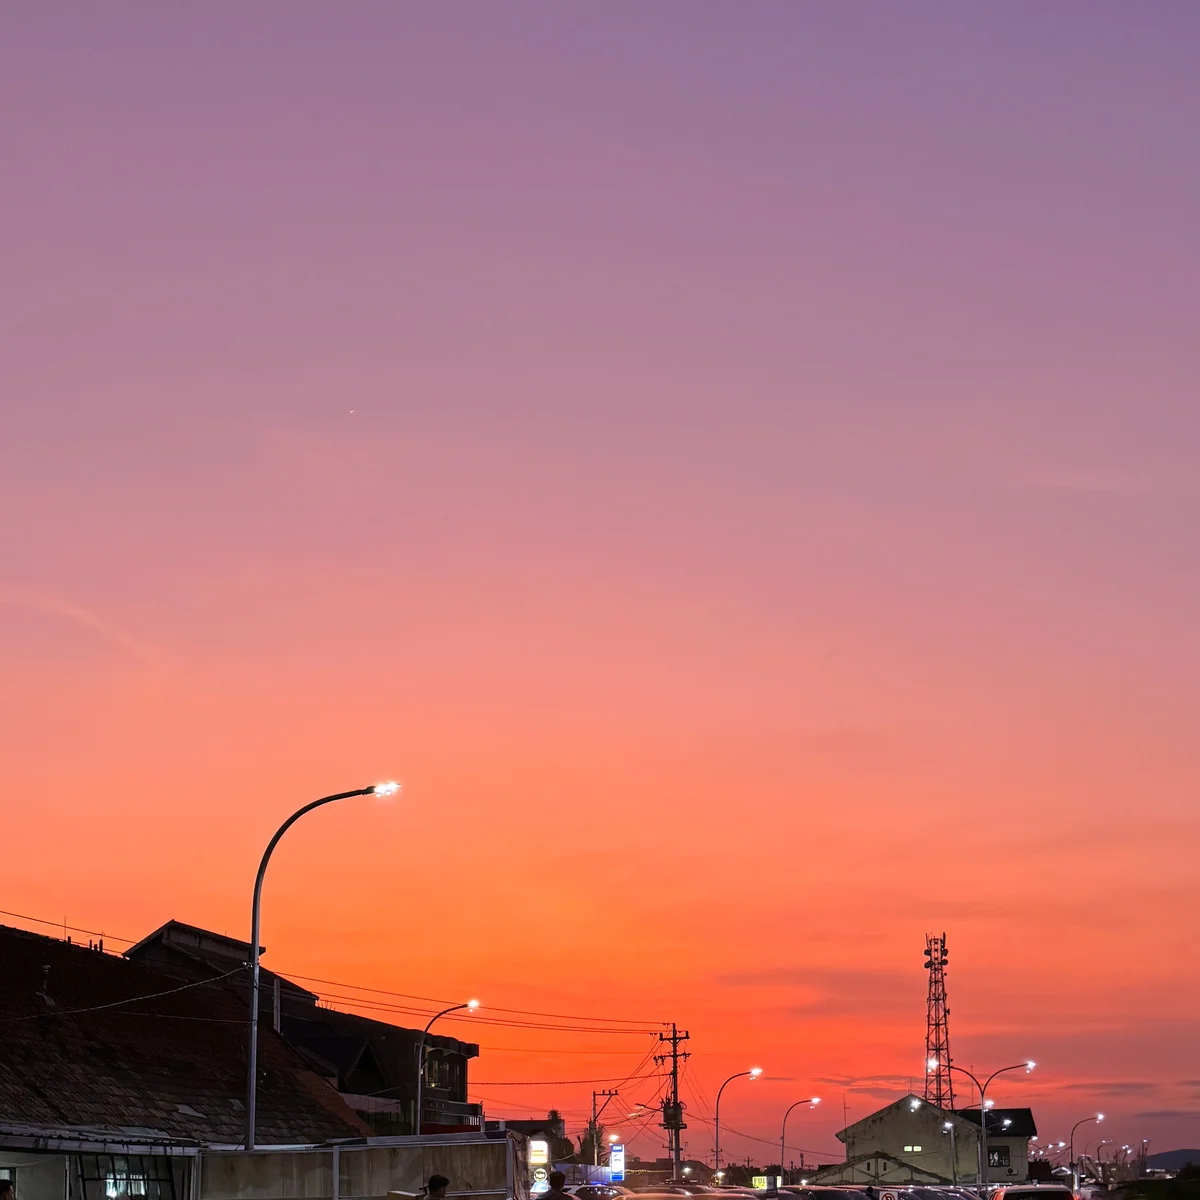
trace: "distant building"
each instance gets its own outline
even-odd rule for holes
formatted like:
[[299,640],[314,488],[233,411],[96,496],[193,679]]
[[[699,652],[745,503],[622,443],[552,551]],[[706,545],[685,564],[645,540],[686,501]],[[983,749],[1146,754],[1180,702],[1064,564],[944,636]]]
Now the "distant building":
[[[277,1028],[288,1042],[300,1052],[311,1069],[331,1083],[374,1134],[383,1136],[415,1133],[417,1065],[421,1031],[327,1007],[314,992],[265,969],[260,969],[260,1023]],[[234,972],[226,982],[249,1005],[249,972],[236,970],[249,959],[249,943],[176,921],[169,921],[126,952],[127,958],[184,979],[203,979]],[[479,1054],[479,1046],[432,1033],[426,1037],[422,1105],[422,1133],[468,1132],[481,1129],[481,1107],[467,1102],[467,1063]]]
[[[845,1128],[836,1135],[846,1146],[846,1162],[825,1166],[808,1176],[809,1182],[823,1184],[921,1184],[978,1183],[980,1126],[979,1109],[944,1110],[911,1094]],[[1026,1182],[1029,1175],[1028,1141],[1038,1134],[1030,1109],[987,1109],[988,1182]]]

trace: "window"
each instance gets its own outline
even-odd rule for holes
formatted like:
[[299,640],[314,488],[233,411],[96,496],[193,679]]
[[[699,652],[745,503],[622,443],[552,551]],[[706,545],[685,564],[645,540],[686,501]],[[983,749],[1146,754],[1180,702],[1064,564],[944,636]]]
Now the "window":
[[174,1179],[170,1162],[166,1158],[158,1156],[135,1156],[81,1155],[76,1159],[80,1200],[175,1200]]
[[923,1147],[920,1145],[908,1145],[903,1148],[906,1153],[918,1153],[922,1152]]
[[988,1167],[1008,1168],[1011,1164],[1011,1148],[1006,1145],[990,1145],[988,1149]]
[[426,1088],[443,1090],[451,1087],[452,1079],[451,1063],[445,1056],[438,1054],[428,1056],[425,1065],[425,1084]]

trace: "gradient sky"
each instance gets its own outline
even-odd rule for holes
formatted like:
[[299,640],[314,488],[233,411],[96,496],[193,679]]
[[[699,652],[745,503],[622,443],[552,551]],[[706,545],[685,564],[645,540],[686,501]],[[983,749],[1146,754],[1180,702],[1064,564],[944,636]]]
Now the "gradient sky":
[[[692,1031],[690,1153],[711,1149],[705,1106],[725,1074],[761,1062],[770,1078],[726,1092],[727,1151],[768,1157],[780,1114],[815,1091],[826,1105],[796,1120],[795,1144],[831,1158],[840,1123],[897,1096],[922,1069],[924,933],[949,934],[952,1045],[960,1062],[987,1069],[1033,1056],[1043,1066],[996,1093],[1000,1103],[1031,1102],[1047,1137],[1101,1107],[1108,1137],[1200,1146],[1197,934],[1200,434],[1199,8],[1189,3],[813,4],[288,3],[6,5],[0,16],[0,263],[0,753],[4,766],[4,908],[136,938],[171,916],[246,936],[253,867],[276,823],[309,797],[395,775],[406,785],[399,803],[352,802],[305,819],[279,850],[265,894],[267,965],[320,978],[542,1011],[678,1022]],[[645,1035],[590,1036],[478,1026],[477,1094],[497,1116],[561,1106],[578,1125],[592,1085],[510,1087],[510,1082],[624,1077],[648,1048]]]

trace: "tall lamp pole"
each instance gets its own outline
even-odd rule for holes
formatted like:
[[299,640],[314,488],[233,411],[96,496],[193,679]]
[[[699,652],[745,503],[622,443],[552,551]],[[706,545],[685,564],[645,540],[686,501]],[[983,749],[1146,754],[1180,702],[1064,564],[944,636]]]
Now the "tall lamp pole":
[[247,1151],[255,1149],[258,1032],[260,985],[260,916],[262,887],[270,858],[277,844],[292,825],[307,813],[319,807],[348,798],[368,795],[387,796],[399,791],[399,785],[393,781],[326,796],[310,803],[293,813],[279,828],[269,842],[259,864],[253,893],[250,952],[251,985],[249,1038],[247,1070],[246,1136],[245,1143]]
[[819,1097],[812,1098],[795,1102],[786,1110],[783,1119],[781,1133],[781,1159],[780,1163],[781,1183],[785,1172],[786,1154],[786,1128],[789,1115],[795,1108],[807,1104],[810,1108],[814,1108],[821,1102]]
[[479,1006],[479,1000],[472,999],[466,1002],[452,1005],[431,1016],[421,1033],[417,1049],[417,1080],[414,1133],[419,1135],[421,1131],[425,1044],[430,1029],[437,1020],[453,1012],[464,1010],[475,1011]]
[[943,1128],[949,1134],[951,1151],[952,1179],[952,1186],[958,1187],[957,1164],[956,1137],[956,1129],[954,1120],[948,1120],[944,1122]]
[[726,1086],[737,1079],[744,1078],[757,1079],[762,1073],[762,1068],[756,1067],[749,1070],[736,1073],[725,1080],[718,1090],[715,1104],[714,1119],[714,1150],[715,1170],[719,1175],[720,1169],[720,1104],[721,1096]]
[[[949,1063],[944,1064],[952,1071],[957,1071],[971,1079],[979,1093],[980,1101],[979,1179],[979,1183],[981,1196],[986,1196],[988,1159],[987,1152],[987,1118],[986,1095],[987,1089],[995,1078],[1003,1074],[1019,1070],[1031,1072],[1037,1064],[1030,1060],[1024,1062],[996,1070],[982,1083],[972,1072]],[[938,1060],[931,1058],[927,1066],[931,1070],[937,1069]]]
[[1082,1125],[1093,1121],[1101,1123],[1104,1119],[1104,1113],[1099,1113],[1083,1118],[1076,1122],[1072,1127],[1069,1139],[1069,1165],[1071,1172],[1073,1190],[1078,1190],[1078,1170],[1074,1148],[1074,1136],[1077,1129]]

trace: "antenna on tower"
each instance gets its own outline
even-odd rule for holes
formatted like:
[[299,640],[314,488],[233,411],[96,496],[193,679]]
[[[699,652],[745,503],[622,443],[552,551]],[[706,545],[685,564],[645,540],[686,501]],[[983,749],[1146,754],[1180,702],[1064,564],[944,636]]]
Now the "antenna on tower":
[[954,1106],[953,1083],[948,1028],[949,1010],[947,1004],[945,973],[948,958],[945,932],[939,936],[926,935],[925,969],[929,971],[926,1042],[926,1067],[925,1100],[943,1109],[952,1110]]

